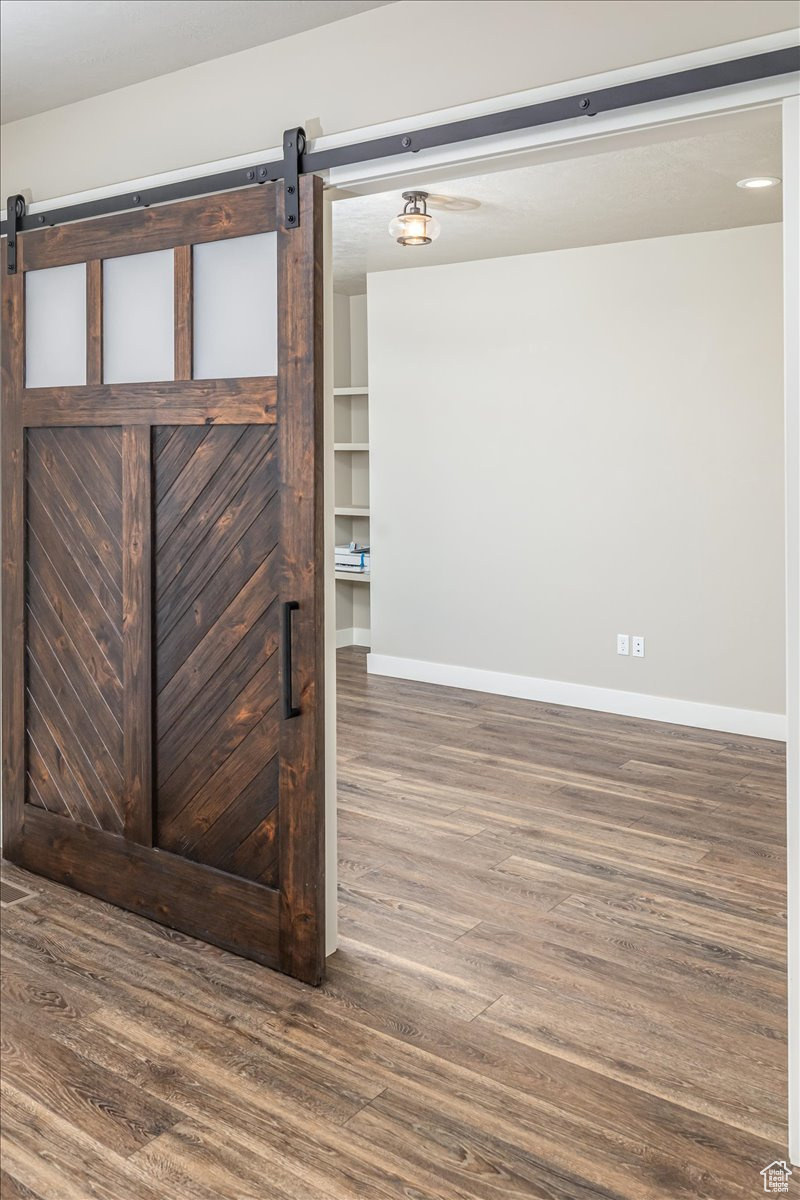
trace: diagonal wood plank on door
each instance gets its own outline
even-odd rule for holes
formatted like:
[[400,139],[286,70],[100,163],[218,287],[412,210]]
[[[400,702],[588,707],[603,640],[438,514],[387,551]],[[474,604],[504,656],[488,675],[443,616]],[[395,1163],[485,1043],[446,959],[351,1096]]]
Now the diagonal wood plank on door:
[[276,601],[278,581],[278,483],[274,432],[268,427],[219,426],[208,429],[201,440],[183,426],[154,439],[154,466],[156,570],[155,595],[156,651],[156,786],[157,838],[159,847],[251,879],[274,879],[278,732],[278,607]]
[[[191,849],[190,855],[201,860],[213,852],[218,868],[275,887],[277,880],[277,828],[278,758],[276,754],[237,797],[235,804],[227,809]],[[258,824],[252,826],[254,818]],[[266,810],[266,816],[259,815]]]
[[168,625],[160,614],[156,612],[156,627],[159,650],[156,663],[156,687],[160,692],[238,596],[240,590],[240,582],[243,577],[249,581],[259,566],[268,559],[278,540],[278,505],[270,504],[264,513],[264,518],[254,522],[226,558],[223,570],[216,571],[196,592],[191,602],[172,625]]
[[[224,470],[219,470],[199,493],[180,504],[180,520],[173,525],[169,536],[164,536],[163,530],[170,515],[170,509],[162,503],[157,510],[157,526],[159,533],[159,550],[156,563],[157,586],[165,603],[175,593],[185,591],[185,583],[179,578],[197,552],[204,553],[225,539],[212,537],[213,530],[224,517],[223,527],[233,524],[239,537],[247,526],[234,521],[247,498],[263,494],[260,486],[264,476],[276,482],[274,471],[264,472],[264,461],[271,450],[275,439],[274,434],[263,427],[248,427],[227,456]],[[215,427],[201,445],[215,442],[224,427]],[[252,477],[258,468],[262,478],[253,481]],[[159,457],[155,464],[157,482],[159,474]]]
[[[96,686],[107,702],[113,705],[121,701],[122,659],[122,644],[121,631],[87,588],[73,556],[63,555],[59,559],[58,548],[50,544],[51,556],[34,527],[28,524],[28,580],[34,580],[61,621],[65,620],[71,637],[80,648],[81,657]],[[59,560],[57,568],[54,559]]]
[[235,700],[254,668],[252,664],[265,662],[273,654],[278,644],[277,620],[273,608],[274,600],[255,622],[217,669],[190,708],[176,713],[172,724],[167,727],[166,718],[162,728],[159,746],[162,764],[171,764],[171,770],[181,761],[181,757],[206,736],[222,708]]
[[266,714],[275,702],[277,686],[277,660],[274,654],[257,669],[228,707],[178,763],[180,751],[173,760],[164,763],[164,778],[159,780],[159,810],[163,819],[203,787],[214,773],[234,752],[247,734]]
[[[29,485],[35,486],[35,481],[41,482],[48,496],[55,504],[59,522],[63,525],[66,537],[82,544],[95,563],[98,571],[113,591],[121,596],[122,588],[121,557],[119,553],[122,537],[121,527],[113,532],[94,500],[94,480],[80,478],[81,463],[77,471],[61,451],[57,432],[45,429],[30,430],[28,438],[29,458],[35,461],[29,473]],[[83,430],[87,442],[97,439],[96,430]],[[37,461],[41,469],[41,474],[35,473]]]
[[122,653],[121,548],[122,535],[120,429],[29,430],[28,434],[26,609],[27,636],[28,778],[32,785],[30,803],[94,827],[119,834],[123,818]]

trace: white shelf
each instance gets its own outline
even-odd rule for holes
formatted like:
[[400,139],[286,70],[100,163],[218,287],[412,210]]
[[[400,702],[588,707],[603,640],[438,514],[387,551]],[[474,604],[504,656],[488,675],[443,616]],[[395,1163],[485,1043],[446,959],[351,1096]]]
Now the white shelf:
[[369,443],[365,442],[343,442],[334,444],[334,450],[341,452],[369,452]]
[[367,386],[360,386],[358,387],[344,387],[334,388],[333,393],[336,396],[347,396],[367,394],[368,390]]
[[367,572],[362,573],[352,572],[345,572],[335,571],[335,580],[355,583],[370,583],[370,574]]
[[335,516],[344,516],[365,517],[369,516],[370,511],[369,507],[363,506],[337,506],[334,510]]

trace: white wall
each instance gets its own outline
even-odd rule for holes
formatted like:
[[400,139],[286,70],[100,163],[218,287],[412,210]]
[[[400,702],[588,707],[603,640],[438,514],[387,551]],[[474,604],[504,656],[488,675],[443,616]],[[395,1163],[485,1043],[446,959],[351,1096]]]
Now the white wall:
[[350,297],[350,358],[351,382],[354,387],[368,384],[368,322],[367,295],[363,294]]
[[23,191],[37,201],[281,145],[282,130],[303,123],[310,137],[329,134],[605,71],[790,29],[798,23],[795,0],[612,0],[433,0],[404,0],[291,37],[207,62],[6,125],[3,131],[1,196]]
[[350,321],[350,297],[337,293],[332,293],[333,314],[332,325],[333,347],[333,378],[335,387],[349,387],[351,382],[351,351],[350,344],[351,340]]
[[[543,680],[689,702],[704,709],[622,706],[620,710],[779,737],[783,721],[758,715],[785,712],[783,513],[781,225],[772,225],[373,275],[368,278],[373,548],[372,669],[433,679],[428,663],[532,678],[543,698],[614,709],[613,696],[541,690]],[[615,645],[617,631],[646,636],[646,658],[619,657]],[[516,690],[513,683],[467,672],[450,681],[489,690]]]

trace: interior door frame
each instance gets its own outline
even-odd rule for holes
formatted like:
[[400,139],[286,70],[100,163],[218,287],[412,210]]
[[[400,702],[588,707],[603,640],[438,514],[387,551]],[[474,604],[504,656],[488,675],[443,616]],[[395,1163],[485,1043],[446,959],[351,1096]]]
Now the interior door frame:
[[[322,182],[315,176],[300,179],[300,227],[288,228],[283,220],[283,192],[272,184],[34,232],[20,238],[17,273],[9,274],[2,255],[3,351],[2,453],[3,481],[3,802],[5,854],[18,864],[316,984],[324,975],[324,687]],[[276,425],[281,539],[277,602],[297,604],[290,682],[280,664],[278,696],[294,687],[297,710],[278,716],[279,776],[277,813],[278,889],[218,870],[153,846],[152,746],[154,742],[152,673],[150,429],[158,425]],[[134,585],[125,595],[123,689],[125,832],[130,842],[26,804],[26,430],[81,425],[122,427],[123,442],[134,452],[122,462],[122,571]],[[193,380],[191,245],[266,232],[277,232],[277,377]],[[175,252],[175,382],[102,384],[102,259],[167,249]],[[87,383],[78,387],[26,388],[25,384],[25,278],[28,270],[87,263]]]

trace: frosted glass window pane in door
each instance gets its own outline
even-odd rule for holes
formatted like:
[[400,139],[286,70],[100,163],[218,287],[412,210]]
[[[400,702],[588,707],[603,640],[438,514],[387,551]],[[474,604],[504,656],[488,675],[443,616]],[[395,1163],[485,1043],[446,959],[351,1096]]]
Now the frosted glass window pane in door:
[[193,252],[194,328],[194,379],[270,376],[277,374],[277,235],[273,232],[196,245]]
[[86,267],[84,263],[73,265],[30,271],[25,276],[26,362],[26,386],[34,388],[40,387],[86,385]]
[[112,383],[174,380],[174,255],[171,249],[105,260],[103,265],[104,343],[104,382]]

